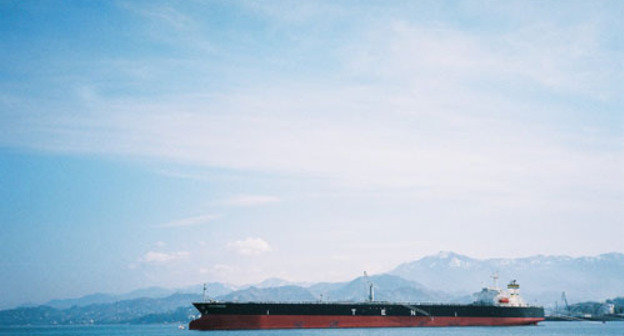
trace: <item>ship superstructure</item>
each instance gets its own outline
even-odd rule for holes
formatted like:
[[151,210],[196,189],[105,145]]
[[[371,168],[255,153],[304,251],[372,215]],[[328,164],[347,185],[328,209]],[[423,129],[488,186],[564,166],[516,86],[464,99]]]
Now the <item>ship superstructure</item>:
[[513,307],[525,307],[527,305],[520,295],[519,289],[520,287],[516,280],[512,280],[507,286],[507,290],[500,289],[497,284],[498,275],[493,275],[494,282],[492,287],[485,287],[479,292],[474,294],[476,297],[475,304],[491,305]]

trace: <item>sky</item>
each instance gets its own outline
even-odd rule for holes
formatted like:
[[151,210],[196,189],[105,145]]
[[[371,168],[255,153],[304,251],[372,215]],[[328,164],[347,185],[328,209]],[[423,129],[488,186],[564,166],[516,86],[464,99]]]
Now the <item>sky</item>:
[[100,292],[119,293],[148,286],[179,287],[217,281],[241,285],[276,277],[294,281],[337,281],[389,270],[400,264],[446,249],[478,258],[527,256],[541,254],[581,256],[624,251],[624,26],[624,4],[620,1],[365,1],[267,1],[0,1],[0,292],[4,307]]

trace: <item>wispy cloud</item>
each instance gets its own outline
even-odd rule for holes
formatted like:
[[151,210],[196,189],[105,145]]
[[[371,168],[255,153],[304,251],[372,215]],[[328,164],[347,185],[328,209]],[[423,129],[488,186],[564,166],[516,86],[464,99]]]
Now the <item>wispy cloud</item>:
[[[120,43],[100,49],[68,34],[60,45],[57,34],[35,39],[18,28],[10,30],[17,36],[3,42],[11,52],[0,66],[4,72],[0,101],[0,146],[146,162],[188,186],[188,180],[210,186],[201,197],[214,201],[191,217],[165,222],[160,227],[191,227],[213,222],[217,216],[205,213],[219,206],[232,213],[231,225],[218,231],[237,238],[262,233],[264,238],[248,238],[226,244],[218,234],[204,236],[207,246],[225,244],[224,256],[270,254],[281,233],[304,236],[292,246],[333,236],[345,250],[329,251],[318,259],[318,266],[332,255],[352,257],[353,264],[363,259],[359,250],[377,248],[380,266],[400,250],[465,247],[493,251],[516,251],[493,237],[497,233],[513,233],[518,249],[541,251],[579,246],[603,250],[622,229],[622,201],[624,197],[623,68],[621,3],[499,2],[486,7],[477,2],[415,1],[392,5],[362,2],[358,7],[323,1],[313,3],[295,2],[288,4],[190,2],[122,5],[133,14],[117,18],[128,28],[103,32],[97,24],[84,34],[113,34],[102,38]],[[333,217],[337,227],[357,232],[338,236],[303,226],[305,220],[327,226]],[[292,207],[234,208],[278,204],[301,191],[317,195],[313,201],[298,199]],[[569,235],[558,235],[560,242],[543,242],[531,234],[536,229],[564,229]],[[423,234],[419,246],[399,244],[410,229]],[[252,210],[263,217],[253,231],[249,230]],[[471,228],[475,240],[466,241],[459,224]],[[388,226],[388,239],[379,235],[378,225]],[[80,47],[81,52],[69,52],[55,45]],[[32,61],[31,50],[49,50]],[[348,195],[333,202],[332,194]],[[144,259],[169,259],[157,254]],[[252,264],[257,258],[239,258]],[[33,90],[23,90],[25,80]],[[342,220],[355,217],[352,224]]]
[[180,251],[176,252],[168,253],[153,251],[149,251],[142,256],[139,261],[144,263],[157,264],[163,264],[184,259],[188,258],[190,255],[190,253],[186,251]]
[[208,215],[203,215],[191,217],[180,219],[159,225],[159,227],[167,228],[180,227],[184,227],[201,225],[211,223],[215,219],[219,217],[218,215],[206,214]]
[[149,4],[146,6],[141,6],[128,2],[119,2],[118,4],[123,8],[140,15],[159,24],[164,24],[177,30],[188,30],[197,26],[193,19],[188,15],[183,14],[182,12],[170,6],[157,4]]
[[228,248],[241,255],[248,256],[257,255],[272,251],[272,247],[270,246],[268,242],[261,238],[250,238],[252,237],[241,240],[234,241],[227,244]]
[[228,275],[239,270],[238,269],[237,267],[232,265],[218,264],[216,264],[211,267],[207,268],[203,267],[199,269],[199,273],[202,274],[228,274]]
[[[564,116],[577,108],[560,101],[545,104],[538,100],[526,100],[523,95],[535,87],[545,91],[594,99],[596,91],[606,99],[615,98],[614,81],[620,75],[614,65],[614,74],[604,73],[604,66],[589,67],[600,59],[614,59],[591,50],[596,38],[590,30],[550,27],[548,40],[536,29],[481,36],[451,28],[433,29],[400,21],[393,21],[380,30],[353,42],[343,50],[342,70],[348,77],[368,79],[366,86],[354,80],[338,84],[284,84],[211,96],[199,95],[169,96],[154,104],[132,99],[111,98],[82,116],[53,116],[54,122],[23,125],[25,133],[46,134],[45,139],[30,136],[29,145],[63,151],[148,156],[193,165],[304,176],[320,176],[345,185],[388,187],[419,187],[451,190],[464,188],[520,190],[530,186],[525,181],[537,179],[550,183],[583,183],[609,185],[619,173],[621,148],[605,151],[601,143],[618,143],[620,137],[612,140],[573,124],[562,127],[557,122],[570,123]],[[242,197],[235,201],[242,205],[268,201]],[[569,36],[578,36],[579,30],[588,43],[578,44]],[[176,226],[193,225],[194,219],[179,222]],[[578,130],[577,136],[568,134],[570,128]],[[591,176],[591,182],[576,176]],[[582,73],[570,70],[587,67]],[[531,186],[539,189],[544,183],[538,183]],[[540,122],[550,118],[555,122]]]
[[277,203],[281,201],[281,199],[275,196],[263,195],[238,195],[227,199],[221,202],[222,204],[230,206],[238,206],[242,207],[263,205]]

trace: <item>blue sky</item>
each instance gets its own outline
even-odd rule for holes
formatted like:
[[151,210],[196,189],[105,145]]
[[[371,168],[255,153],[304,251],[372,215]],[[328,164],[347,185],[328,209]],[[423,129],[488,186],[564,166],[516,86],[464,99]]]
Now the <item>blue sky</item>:
[[350,279],[365,270],[374,273],[443,249],[478,257],[513,257],[540,254],[590,255],[613,251],[624,252],[624,129],[624,23],[624,5],[620,1],[566,2],[525,1],[317,2],[240,2],[92,1],[40,2],[4,1],[0,6],[0,216],[0,291],[5,306],[98,292],[120,292],[153,285],[175,287],[216,280],[242,285],[275,276],[297,281],[330,281]]

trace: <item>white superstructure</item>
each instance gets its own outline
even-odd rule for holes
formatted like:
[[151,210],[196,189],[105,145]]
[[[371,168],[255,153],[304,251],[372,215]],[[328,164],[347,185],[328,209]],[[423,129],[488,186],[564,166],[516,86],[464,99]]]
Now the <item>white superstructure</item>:
[[475,294],[476,298],[475,303],[485,305],[507,306],[514,307],[525,307],[527,305],[521,297],[519,291],[519,285],[516,280],[511,281],[507,286],[506,290],[498,288],[496,281],[498,277],[495,274],[494,279],[494,286],[484,288],[479,292]]

